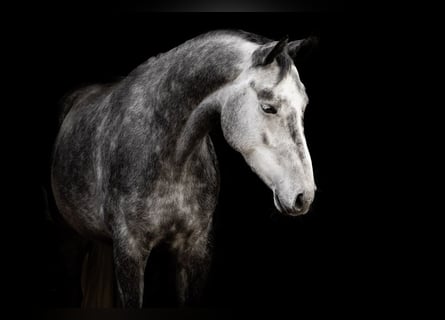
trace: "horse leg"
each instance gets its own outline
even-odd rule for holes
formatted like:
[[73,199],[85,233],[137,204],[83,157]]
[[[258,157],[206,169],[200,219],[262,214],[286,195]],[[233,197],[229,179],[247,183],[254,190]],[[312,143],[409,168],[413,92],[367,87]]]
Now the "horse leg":
[[82,297],[81,281],[82,267],[83,260],[87,251],[88,241],[83,238],[71,229],[63,225],[59,225],[57,228],[58,236],[58,252],[63,270],[63,277],[59,279],[58,283],[60,287],[60,294],[58,295],[65,307],[79,307],[81,303]]
[[198,242],[190,245],[189,246],[178,252],[177,284],[178,298],[180,306],[188,305],[193,306],[199,305],[201,301],[202,296],[207,278],[208,272],[210,265],[210,258],[209,251],[207,247],[207,239]]
[[81,308],[109,308],[114,307],[114,278],[112,260],[112,248],[110,244],[92,241],[91,244],[90,249],[85,257],[83,262],[82,279],[82,292],[83,294]]
[[151,250],[135,249],[133,245],[129,243],[129,239],[121,239],[118,241],[113,241],[113,257],[118,290],[120,299],[121,307],[128,308],[142,308],[143,300],[144,278],[144,273],[146,264],[150,251]]

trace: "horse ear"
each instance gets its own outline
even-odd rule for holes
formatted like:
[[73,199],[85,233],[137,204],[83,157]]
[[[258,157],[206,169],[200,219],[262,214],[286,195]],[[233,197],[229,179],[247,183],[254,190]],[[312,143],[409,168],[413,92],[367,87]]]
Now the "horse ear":
[[319,38],[316,36],[310,36],[310,37],[303,39],[293,41],[289,42],[288,47],[288,52],[291,57],[294,61],[300,61],[305,59],[319,44]]
[[253,64],[256,66],[260,65],[264,66],[272,63],[277,56],[284,51],[287,46],[288,42],[288,38],[287,36],[279,41],[277,41],[263,45],[256,50],[253,54]]

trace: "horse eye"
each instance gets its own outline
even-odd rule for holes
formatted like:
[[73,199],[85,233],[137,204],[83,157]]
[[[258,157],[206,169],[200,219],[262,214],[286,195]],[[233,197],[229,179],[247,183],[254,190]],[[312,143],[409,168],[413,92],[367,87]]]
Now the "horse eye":
[[276,114],[277,113],[277,109],[274,107],[270,105],[265,104],[261,104],[261,106],[262,110],[266,113],[272,114]]

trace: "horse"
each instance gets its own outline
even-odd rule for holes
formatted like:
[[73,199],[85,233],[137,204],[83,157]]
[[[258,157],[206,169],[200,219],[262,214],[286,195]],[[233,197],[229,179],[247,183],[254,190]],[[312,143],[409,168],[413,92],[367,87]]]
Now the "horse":
[[249,166],[272,191],[274,204],[279,213],[295,216],[307,213],[313,201],[316,189],[311,160],[303,130],[303,117],[308,97],[294,62],[304,50],[314,44],[313,37],[290,41],[287,37],[277,41],[240,30],[217,30],[200,35],[166,52],[149,59],[116,83],[94,84],[75,91],[64,100],[59,129],[53,151],[51,170],[51,185],[57,207],[65,221],[84,238],[112,243],[112,258],[120,305],[125,308],[141,308],[143,303],[144,271],[151,250],[161,244],[168,246],[177,262],[177,297],[180,305],[186,305],[201,295],[210,263],[209,240],[213,213],[218,199],[219,177],[217,157],[208,132],[215,126],[220,126],[225,140],[233,149],[241,154]]

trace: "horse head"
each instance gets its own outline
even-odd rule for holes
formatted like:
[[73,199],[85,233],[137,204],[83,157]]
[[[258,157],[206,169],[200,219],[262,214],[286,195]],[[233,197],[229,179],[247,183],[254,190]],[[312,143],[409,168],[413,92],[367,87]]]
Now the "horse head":
[[221,107],[221,125],[224,136],[229,145],[241,154],[252,169],[266,184],[273,191],[275,207],[282,213],[293,215],[301,215],[307,213],[314,198],[316,187],[314,179],[311,159],[304,134],[303,118],[308,99],[304,86],[300,80],[299,74],[293,60],[302,52],[307,51],[302,49],[313,42],[311,38],[289,42],[285,39],[264,44],[255,49],[251,54],[249,64],[234,82]]

